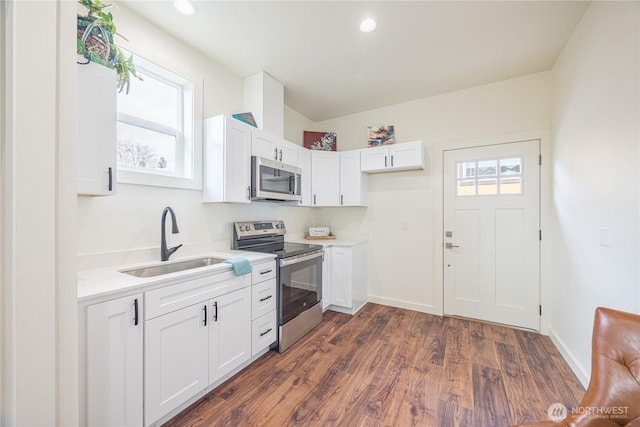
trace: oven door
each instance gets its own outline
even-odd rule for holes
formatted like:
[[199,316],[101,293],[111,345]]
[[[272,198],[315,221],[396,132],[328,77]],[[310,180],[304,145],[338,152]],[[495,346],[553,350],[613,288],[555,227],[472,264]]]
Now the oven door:
[[252,200],[285,201],[296,201],[301,200],[301,172],[299,168],[283,164],[272,160],[266,159],[260,157],[252,156],[252,167],[251,171],[252,185]]
[[322,263],[324,252],[325,251],[321,250],[288,258],[281,259],[279,263],[279,295],[280,309],[278,315],[279,324],[283,325],[303,312],[321,301],[322,297]]

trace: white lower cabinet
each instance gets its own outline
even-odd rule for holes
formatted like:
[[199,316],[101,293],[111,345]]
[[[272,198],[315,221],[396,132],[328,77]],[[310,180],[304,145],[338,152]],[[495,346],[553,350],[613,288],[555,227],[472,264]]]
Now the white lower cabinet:
[[224,295],[210,302],[211,312],[209,327],[209,384],[213,383],[239,366],[250,359],[251,355],[251,287],[243,289]]
[[96,304],[88,305],[86,313],[86,424],[90,426],[106,425],[129,426],[139,426],[143,424],[143,338],[142,293]]
[[332,308],[346,313],[353,314],[359,310],[366,303],[367,297],[366,248],[366,243],[349,246],[330,246],[330,300]]
[[252,274],[237,276],[229,270],[155,287],[140,293],[93,304],[82,302],[80,314],[86,318],[86,327],[81,335],[86,342],[86,354],[81,359],[86,368],[82,383],[87,385],[82,413],[83,425],[158,426],[267,351],[277,338],[276,317],[276,266],[273,260],[252,265]]
[[209,329],[205,321],[206,303],[190,306],[147,321],[145,325],[145,420],[147,425],[157,420],[203,389],[208,386],[209,348]]

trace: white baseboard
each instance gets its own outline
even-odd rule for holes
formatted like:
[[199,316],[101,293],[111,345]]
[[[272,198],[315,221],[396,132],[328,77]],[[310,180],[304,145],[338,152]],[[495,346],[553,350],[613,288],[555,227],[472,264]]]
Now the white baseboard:
[[438,315],[442,316],[442,312],[437,307],[430,305],[422,304],[401,300],[394,299],[383,297],[368,295],[368,301],[374,303],[385,305],[393,307],[406,309],[431,314]]
[[584,387],[587,389],[590,378],[590,371],[584,368],[577,360],[573,353],[568,348],[566,344],[555,332],[553,328],[549,328],[549,336],[556,347]]

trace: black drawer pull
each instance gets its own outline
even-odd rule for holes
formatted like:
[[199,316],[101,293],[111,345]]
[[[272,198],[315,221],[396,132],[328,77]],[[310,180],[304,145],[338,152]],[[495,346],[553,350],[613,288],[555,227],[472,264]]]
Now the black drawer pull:
[[269,270],[264,270],[260,272],[261,275],[270,273],[274,270],[270,269],[267,269]]
[[139,319],[138,302],[138,298],[134,299],[134,324],[136,327],[139,323]]
[[273,297],[271,296],[273,295],[270,295],[263,298],[259,298],[261,299],[258,301],[263,302]]
[[218,320],[218,306],[217,301],[215,301],[213,306],[215,310],[215,312],[213,318],[216,323]]
[[272,328],[267,329],[265,332],[260,333],[260,335],[261,337],[266,335],[272,331]]

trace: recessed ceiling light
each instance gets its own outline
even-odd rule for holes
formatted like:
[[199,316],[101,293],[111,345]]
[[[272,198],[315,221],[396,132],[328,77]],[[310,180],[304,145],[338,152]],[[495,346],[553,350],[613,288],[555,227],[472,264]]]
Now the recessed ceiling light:
[[373,31],[376,27],[376,21],[370,18],[367,18],[362,21],[360,25],[360,30],[363,32],[369,32]]
[[184,14],[189,15],[194,14],[195,10],[195,6],[193,4],[190,0],[175,0],[174,3],[174,7],[180,12]]

